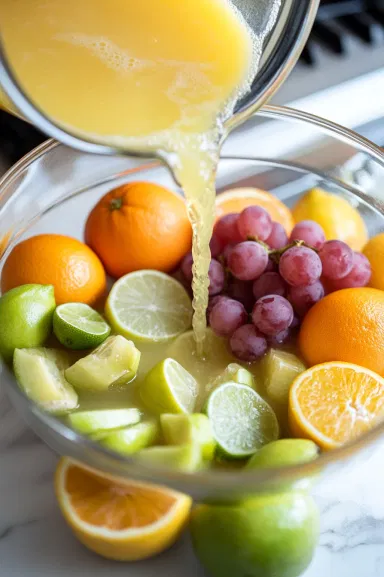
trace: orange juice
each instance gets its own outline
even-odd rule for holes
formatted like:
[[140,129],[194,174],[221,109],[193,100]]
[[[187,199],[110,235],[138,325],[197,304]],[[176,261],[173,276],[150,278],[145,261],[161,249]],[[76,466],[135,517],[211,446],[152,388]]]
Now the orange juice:
[[9,62],[19,83],[33,102],[59,125],[91,140],[133,149],[172,152],[168,162],[185,192],[194,233],[193,241],[194,269],[194,332],[201,353],[206,321],[205,312],[208,300],[208,271],[210,260],[209,242],[214,222],[215,175],[224,120],[231,112],[236,101],[247,89],[255,71],[260,50],[260,43],[241,16],[228,0],[103,0],[3,0],[0,5],[0,30]]

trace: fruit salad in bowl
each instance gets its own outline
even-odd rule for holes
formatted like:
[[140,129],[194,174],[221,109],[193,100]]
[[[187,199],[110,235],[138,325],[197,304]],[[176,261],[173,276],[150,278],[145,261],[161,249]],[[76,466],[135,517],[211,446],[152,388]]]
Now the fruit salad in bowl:
[[[337,466],[381,435],[384,412],[384,275],[381,255],[384,250],[384,221],[374,198],[370,203],[362,192],[329,176],[318,166],[301,167],[288,160],[229,158],[220,160],[217,182],[216,215],[211,241],[204,337],[196,346],[196,312],[201,305],[196,288],[199,281],[186,202],[164,168],[157,164],[127,169],[127,161],[86,156],[48,142],[2,179],[2,227],[0,353],[3,359],[2,381],[15,405],[39,435],[65,458],[58,467],[56,489],[62,512],[78,537],[89,547],[107,557],[130,561],[154,555],[173,543],[188,519],[192,500],[179,490],[207,503],[195,508],[190,523],[195,549],[213,575],[226,575],[236,570],[217,544],[235,540],[229,528],[246,526],[253,535],[248,547],[265,553],[264,575],[274,575],[273,557],[262,537],[262,519],[286,518],[291,537],[281,528],[280,542],[291,543],[297,538],[297,548],[287,545],[284,555],[294,577],[309,564],[318,531],[317,511],[309,493],[317,477],[331,465]],[[265,185],[277,170],[297,186],[288,194]],[[36,207],[32,192],[37,192],[39,169],[44,171],[52,187]],[[61,154],[78,168],[65,184],[53,176],[58,166],[62,174]],[[134,508],[122,518],[127,495],[133,495]],[[295,507],[303,513],[299,523],[290,516]],[[370,154],[362,140],[355,147]],[[382,157],[375,160],[384,170]]]

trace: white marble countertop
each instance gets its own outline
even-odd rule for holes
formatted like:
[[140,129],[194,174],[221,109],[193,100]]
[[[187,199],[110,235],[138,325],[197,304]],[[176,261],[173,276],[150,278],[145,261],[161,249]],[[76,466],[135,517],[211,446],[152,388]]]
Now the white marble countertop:
[[[57,458],[21,421],[0,389],[0,577],[124,577],[128,575],[132,577],[203,577],[204,573],[193,553],[187,536],[169,551],[153,560],[129,565],[106,561],[89,552],[78,543],[62,519],[55,500],[52,478]],[[322,512],[322,527],[319,545],[313,563],[303,577],[384,577],[384,443],[367,458],[325,479],[318,485],[315,496]]]

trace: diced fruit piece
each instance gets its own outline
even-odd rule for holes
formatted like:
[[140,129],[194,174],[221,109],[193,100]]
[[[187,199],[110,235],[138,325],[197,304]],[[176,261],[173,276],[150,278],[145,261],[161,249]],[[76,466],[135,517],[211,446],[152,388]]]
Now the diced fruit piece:
[[139,410],[135,408],[129,408],[125,409],[94,410],[86,411],[78,411],[71,414],[68,417],[69,422],[72,427],[79,432],[85,435],[96,433],[100,431],[106,431],[120,428],[135,424],[139,422],[141,417],[141,414]]
[[235,458],[244,458],[251,455],[264,445],[278,438],[279,434],[279,425],[275,414],[271,407],[263,400],[261,396],[248,386],[229,382],[220,386],[211,393],[206,406],[206,412],[211,422],[214,437],[222,453],[228,457]]
[[55,490],[60,508],[67,522],[79,540],[92,551],[107,558],[122,561],[134,561],[149,558],[160,553],[175,543],[188,519],[192,501],[190,497],[163,487],[135,481],[118,479],[104,473],[87,468],[80,467],[68,458],[61,458],[55,476]]
[[156,422],[152,421],[145,422],[142,422],[117,431],[111,432],[100,440],[100,443],[107,448],[120,454],[125,455],[131,455],[153,444],[157,441],[159,433],[159,428]]
[[61,344],[71,349],[79,350],[93,348],[101,344],[109,335],[111,330],[108,324],[104,320],[101,315],[89,306],[82,303],[66,303],[57,307],[53,316],[53,330],[55,335]]
[[120,336],[111,336],[90,354],[79,360],[64,372],[68,381],[75,387],[81,389],[86,389],[92,391],[105,391],[112,385],[122,386],[126,384],[136,376],[140,360],[140,353],[133,343]]
[[325,450],[333,449],[351,441],[370,430],[383,420],[384,414],[384,379],[372,371],[363,367],[349,363],[333,361],[314,366],[299,375],[291,385],[289,400],[289,422],[292,433],[297,437],[310,438]]
[[192,313],[192,307],[190,297],[184,288],[178,281],[164,273],[153,270],[138,270],[122,277],[114,284],[107,300],[105,312],[108,320],[115,331],[123,336],[137,340],[153,342],[165,341],[174,338],[191,327]]
[[10,290],[0,298],[0,354],[6,362],[11,362],[14,350],[24,348],[41,347],[50,335],[52,327],[52,319],[56,304],[52,285],[26,284]]
[[140,395],[143,402],[150,411],[158,415],[164,413],[191,413],[194,409],[198,392],[198,385],[193,376],[181,366],[178,362],[171,358],[167,358],[153,367],[146,376],[144,380],[140,385]]
[[208,505],[202,504],[196,506],[192,513],[190,527],[194,550],[210,577],[297,577],[302,574],[311,561],[318,540],[319,530],[319,512],[313,499],[304,493],[292,492],[262,494],[241,504]]
[[69,382],[64,378],[64,370],[70,365],[67,353],[53,349],[41,348],[31,348],[29,349],[16,349],[14,354],[13,367],[16,378],[20,386],[28,397],[43,409],[48,412],[54,414],[64,414],[76,408],[78,404],[78,397],[75,391]]
[[220,385],[230,381],[240,384],[243,384],[254,388],[255,383],[252,373],[240,365],[236,363],[230,363],[222,373],[215,378],[208,388],[212,390],[216,388]]
[[198,470],[203,466],[201,449],[199,445],[195,443],[175,446],[157,446],[144,449],[135,456],[137,462],[146,466],[150,466],[160,468],[176,470],[184,472],[193,472]]
[[213,435],[210,421],[206,415],[199,413],[189,415],[183,414],[163,414],[159,417],[165,442],[170,445],[181,445],[191,443],[197,443],[201,448],[203,460],[212,460],[215,452],[216,444]]
[[289,389],[292,383],[299,374],[306,370],[306,368],[302,361],[294,354],[279,350],[271,349],[264,358],[262,362],[262,370],[265,389],[268,397],[272,402],[288,406]]
[[280,439],[264,446],[255,453],[248,462],[246,466],[247,469],[266,468],[270,468],[290,466],[307,462],[314,460],[319,456],[319,449],[315,443],[308,439]]

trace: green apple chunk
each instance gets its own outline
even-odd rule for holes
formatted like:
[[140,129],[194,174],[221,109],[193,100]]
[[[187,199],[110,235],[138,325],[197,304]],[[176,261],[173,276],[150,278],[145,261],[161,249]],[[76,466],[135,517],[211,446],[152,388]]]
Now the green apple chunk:
[[136,458],[138,463],[149,466],[160,468],[176,470],[184,472],[193,472],[202,468],[203,464],[201,450],[200,446],[195,443],[173,446],[157,446],[144,449],[137,454]]
[[211,424],[207,416],[199,413],[193,414],[164,414],[160,416],[160,420],[164,439],[167,444],[172,445],[182,445],[184,444],[197,443],[201,448],[203,460],[212,460],[214,456],[216,445],[212,430]]
[[100,440],[100,443],[107,448],[120,454],[125,455],[131,455],[153,444],[158,440],[159,434],[159,427],[157,423],[153,421],[149,421],[139,423],[117,431],[112,432],[108,434]]
[[80,433],[86,435],[91,435],[95,433],[117,429],[138,423],[140,421],[141,415],[140,411],[135,408],[128,408],[126,409],[92,410],[88,411],[76,411],[68,416],[69,425]]

